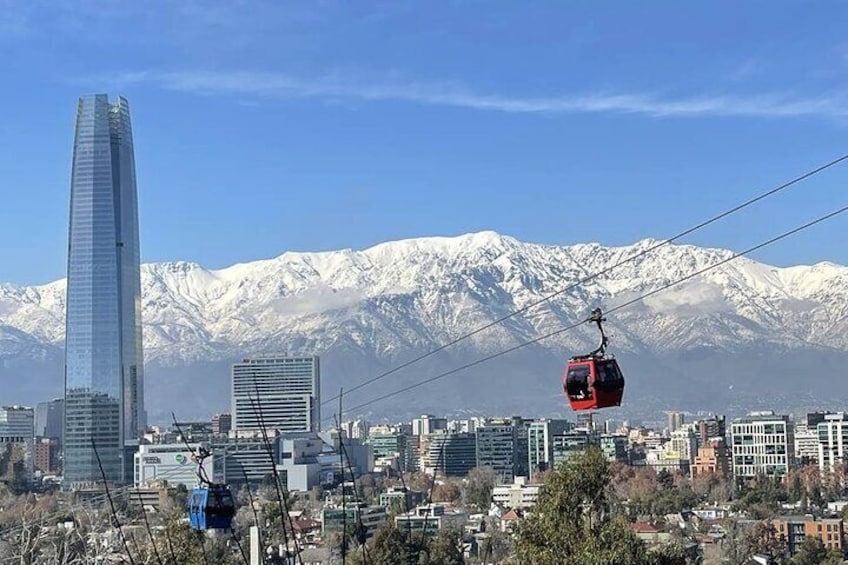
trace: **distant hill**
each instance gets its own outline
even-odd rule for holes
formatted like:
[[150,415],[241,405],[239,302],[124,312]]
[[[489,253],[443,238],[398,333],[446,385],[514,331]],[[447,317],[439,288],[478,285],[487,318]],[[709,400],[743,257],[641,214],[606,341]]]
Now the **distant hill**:
[[[325,398],[504,315],[658,243],[647,239],[622,248],[590,244],[555,246],[526,243],[491,231],[452,237],[432,237],[384,243],[362,251],[346,250],[317,253],[285,253],[276,258],[235,265],[215,272],[187,262],[147,264],[141,267],[147,403],[152,421],[163,421],[172,409],[184,418],[207,417],[210,413],[228,409],[229,365],[244,356],[265,352],[316,353],[322,355],[322,387]],[[654,417],[663,410],[700,408],[731,413],[756,406],[798,410],[814,406],[838,408],[848,400],[848,268],[828,263],[782,269],[740,258],[695,279],[615,313],[608,322],[612,351],[620,358],[627,380],[624,408],[606,412],[604,417]],[[348,407],[469,361],[531,339],[583,319],[593,306],[612,307],[732,255],[731,251],[670,244],[593,280],[350,396]],[[426,412],[570,415],[561,393],[562,362],[569,354],[593,348],[596,330],[587,325],[362,410],[368,417],[397,417]],[[62,395],[65,280],[33,288],[0,284],[0,393],[1,403],[30,403]]]

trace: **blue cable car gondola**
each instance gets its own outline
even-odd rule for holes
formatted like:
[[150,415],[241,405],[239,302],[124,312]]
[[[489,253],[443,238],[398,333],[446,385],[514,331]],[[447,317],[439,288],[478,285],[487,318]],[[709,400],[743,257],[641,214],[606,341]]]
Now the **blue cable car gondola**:
[[188,501],[188,515],[191,527],[197,530],[222,529],[231,529],[231,523],[236,511],[233,497],[228,485],[214,483],[209,480],[203,467],[203,460],[209,456],[210,452],[202,447],[200,447],[197,454],[192,454],[192,460],[198,464],[198,486],[193,489]]
[[232,519],[235,513],[235,506],[232,494],[227,485],[209,484],[194,488],[188,500],[188,510],[191,527],[198,530],[217,529],[230,530]]

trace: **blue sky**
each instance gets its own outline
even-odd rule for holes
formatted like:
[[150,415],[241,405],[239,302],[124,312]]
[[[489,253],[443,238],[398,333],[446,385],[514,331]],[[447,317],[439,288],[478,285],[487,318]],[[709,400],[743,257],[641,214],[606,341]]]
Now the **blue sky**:
[[[525,240],[557,244],[594,241],[620,246],[645,237],[663,238],[749,196],[848,151],[848,6],[842,3],[496,2],[94,2],[0,1],[0,100],[4,109],[0,130],[0,281],[28,284],[47,282],[64,275],[70,164],[76,97],[85,93],[125,94],[130,100],[135,133],[143,261],[192,260],[214,268],[291,251],[360,248],[391,239],[492,229]],[[689,238],[688,243],[741,249],[847,202],[848,165],[842,165],[757,208]],[[829,260],[848,264],[848,220],[838,219],[757,255],[758,259],[781,265]]]

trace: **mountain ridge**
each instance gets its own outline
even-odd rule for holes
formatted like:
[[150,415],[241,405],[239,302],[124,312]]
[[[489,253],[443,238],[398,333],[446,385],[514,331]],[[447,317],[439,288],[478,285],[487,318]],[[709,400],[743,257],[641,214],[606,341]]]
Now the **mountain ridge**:
[[[194,262],[178,261],[142,265],[142,313],[149,393],[157,403],[169,395],[156,389],[157,373],[194,381],[195,366],[215,366],[218,406],[229,362],[254,353],[282,351],[328,355],[327,384],[350,387],[391,366],[439,346],[555,292],[559,295],[467,340],[392,381],[409,382],[438,367],[451,367],[513,346],[580,321],[594,305],[608,310],[733,255],[729,250],[668,243],[580,286],[576,282],[662,243],[648,238],[627,246],[608,247],[595,242],[563,246],[529,243],[488,230],[451,237],[414,238],[382,243],[364,249],[315,252],[284,252],[276,257],[209,270]],[[848,350],[848,267],[829,262],[779,268],[741,257],[671,289],[649,297],[615,313],[608,322],[614,352],[636,360],[686,357],[696,352],[718,362],[741,351],[758,350],[775,356],[814,352],[840,359]],[[60,357],[64,331],[64,279],[29,288],[0,283],[0,359],[10,375],[20,363],[55,366]],[[566,355],[595,345],[592,327],[582,326],[542,342],[502,365],[512,371],[530,370],[532,382],[552,395],[558,392],[558,365]]]

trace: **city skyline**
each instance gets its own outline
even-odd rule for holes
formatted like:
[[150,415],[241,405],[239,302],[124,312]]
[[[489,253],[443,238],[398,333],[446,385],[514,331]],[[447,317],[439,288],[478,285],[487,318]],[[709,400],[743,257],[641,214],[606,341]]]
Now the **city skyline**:
[[64,447],[65,481],[70,484],[97,482],[101,479],[100,464],[107,479],[116,482],[126,481],[129,470],[124,451],[125,443],[135,441],[146,425],[140,309],[141,304],[137,194],[132,134],[128,101],[121,96],[112,104],[106,95],[90,95],[79,98],[73,153],[69,223],[65,364],[65,420]]

